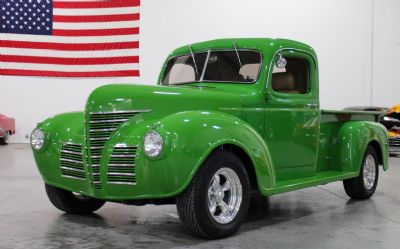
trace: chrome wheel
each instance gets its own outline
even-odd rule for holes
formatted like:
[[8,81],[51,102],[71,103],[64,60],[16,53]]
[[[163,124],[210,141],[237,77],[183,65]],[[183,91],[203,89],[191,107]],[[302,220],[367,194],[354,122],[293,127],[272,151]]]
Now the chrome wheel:
[[363,179],[364,187],[368,190],[372,189],[374,186],[376,178],[376,163],[374,158],[372,155],[368,155],[365,159],[364,161],[363,170]]
[[220,168],[214,175],[209,185],[208,192],[208,205],[209,211],[213,219],[217,222],[221,224],[226,224],[232,221],[237,215],[241,205],[242,201],[242,186],[239,178],[235,171],[230,168]]

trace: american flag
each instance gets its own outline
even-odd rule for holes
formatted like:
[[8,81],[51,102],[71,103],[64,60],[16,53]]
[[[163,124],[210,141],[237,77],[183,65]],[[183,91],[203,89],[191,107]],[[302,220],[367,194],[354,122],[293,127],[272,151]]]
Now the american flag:
[[69,77],[99,77],[122,76],[139,76],[139,40],[140,0],[0,0],[0,75],[9,75],[52,76]]

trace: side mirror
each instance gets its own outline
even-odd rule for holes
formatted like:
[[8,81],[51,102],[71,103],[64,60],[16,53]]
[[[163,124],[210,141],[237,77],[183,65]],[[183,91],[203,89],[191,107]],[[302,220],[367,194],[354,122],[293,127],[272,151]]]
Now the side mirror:
[[280,54],[278,54],[278,59],[275,64],[277,68],[282,69],[280,68],[285,68],[287,64],[287,60]]

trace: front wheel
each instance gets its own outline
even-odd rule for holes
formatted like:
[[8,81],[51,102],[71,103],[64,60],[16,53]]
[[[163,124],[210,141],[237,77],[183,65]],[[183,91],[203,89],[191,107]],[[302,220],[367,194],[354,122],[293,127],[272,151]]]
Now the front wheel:
[[184,226],[190,231],[197,236],[210,239],[223,238],[231,235],[237,231],[245,218],[249,207],[250,187],[248,175],[244,166],[240,159],[232,153],[227,151],[217,151],[209,156],[193,179],[189,187],[177,199],[177,208],[179,216]]
[[88,197],[81,195],[75,194],[72,192],[46,184],[45,185],[46,193],[51,203],[58,209],[67,213],[74,214],[88,214],[92,213],[102,207],[105,203],[105,201]]
[[348,196],[355,199],[367,199],[371,197],[374,193],[376,189],[379,175],[378,158],[375,150],[372,146],[368,146],[364,155],[363,161],[360,169],[360,173],[358,177],[353,178],[345,180],[343,182],[345,190]]

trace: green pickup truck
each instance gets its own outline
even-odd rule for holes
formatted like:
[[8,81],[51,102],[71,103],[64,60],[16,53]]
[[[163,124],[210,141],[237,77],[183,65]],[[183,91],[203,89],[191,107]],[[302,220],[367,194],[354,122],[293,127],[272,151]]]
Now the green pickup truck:
[[44,181],[47,194],[53,205],[64,212],[75,214],[86,214],[96,211],[107,201],[136,205],[155,204],[176,204],[181,221],[187,229],[197,236],[211,239],[229,236],[236,232],[247,215],[251,195],[267,196],[341,180],[347,194],[354,199],[366,199],[373,195],[377,186],[380,165],[388,170],[388,141],[386,129],[377,122],[381,112],[333,111],[319,109],[319,87],[317,57],[312,47],[299,42],[282,39],[257,38],[253,39],[219,39],[180,47],[170,54],[162,68],[157,85],[108,84],[95,90],[89,97],[84,111],[57,115],[38,124],[31,136],[31,144],[36,162]]

